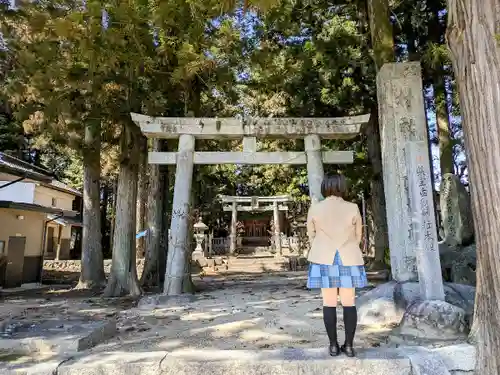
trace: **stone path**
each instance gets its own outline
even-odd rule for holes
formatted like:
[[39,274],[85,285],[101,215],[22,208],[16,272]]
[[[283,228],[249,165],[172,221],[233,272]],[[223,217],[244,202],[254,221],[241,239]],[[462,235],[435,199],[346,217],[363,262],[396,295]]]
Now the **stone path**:
[[[131,351],[146,347],[152,350],[169,350],[181,348],[254,349],[307,348],[325,346],[327,343],[322,316],[321,298],[319,292],[312,292],[305,289],[305,276],[301,273],[284,277],[269,277],[259,282],[255,280],[233,280],[224,282],[224,288],[220,289],[220,281],[205,280],[205,285],[212,289],[202,294],[188,298],[169,300],[158,305],[158,300],[154,298],[144,299],[138,307],[119,313],[119,319],[124,324],[120,335],[110,340],[107,344],[96,347],[93,351],[116,349]],[[385,339],[390,327],[372,327],[360,327],[356,340],[356,346],[367,348],[385,345]],[[338,307],[338,324],[340,339],[343,340],[343,324],[342,309]]]

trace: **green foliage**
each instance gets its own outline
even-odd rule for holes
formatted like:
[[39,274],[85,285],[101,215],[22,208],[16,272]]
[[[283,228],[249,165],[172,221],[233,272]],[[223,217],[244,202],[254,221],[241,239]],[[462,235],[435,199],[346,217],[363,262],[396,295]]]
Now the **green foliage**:
[[[153,115],[215,117],[247,116],[334,117],[368,113],[375,102],[375,69],[365,6],[364,2],[297,0],[243,2],[244,12],[240,2],[207,0],[201,1],[87,1],[85,6],[69,0],[24,2],[18,11],[3,11],[0,19],[3,35],[9,35],[9,47],[0,61],[9,61],[5,83],[0,90],[11,103],[14,117],[7,121],[0,116],[0,147],[13,147],[21,125],[33,138],[33,144],[42,154],[41,160],[53,167],[61,178],[77,187],[81,185],[81,155],[83,151],[83,128],[89,124],[101,130],[103,139],[101,158],[104,178],[111,180],[116,176],[119,158],[118,139],[123,125],[132,126],[129,115],[131,111]],[[307,177],[305,166],[224,166],[197,166],[194,181],[198,208],[223,216],[220,205],[214,203],[218,194],[268,195],[289,194],[299,201],[307,201]],[[393,3],[391,10],[398,60],[410,59],[416,56],[423,60],[426,87],[431,84],[436,71],[445,67],[450,83],[454,85],[444,38],[446,19],[443,0],[433,2],[401,0]],[[355,150],[355,164],[348,166],[325,166],[326,173],[344,173],[352,183],[351,199],[357,199],[359,192],[367,193],[371,174],[364,137],[360,136],[353,140],[323,142],[326,149]],[[259,145],[262,150],[303,150],[302,140],[263,140]],[[236,142],[199,141],[197,150],[234,150],[242,147]],[[456,99],[453,108],[458,108]]]
[[24,147],[24,137],[23,130],[19,123],[15,121],[6,113],[0,113],[0,151],[12,154],[15,156],[20,156]]

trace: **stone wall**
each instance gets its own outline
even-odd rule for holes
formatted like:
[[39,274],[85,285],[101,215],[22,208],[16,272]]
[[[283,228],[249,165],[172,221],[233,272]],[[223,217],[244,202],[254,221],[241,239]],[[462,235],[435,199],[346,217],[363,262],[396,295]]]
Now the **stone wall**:
[[[44,270],[47,271],[63,272],[70,273],[80,273],[81,269],[81,260],[44,260]],[[104,262],[104,270],[106,274],[109,274],[111,270],[111,259],[105,259]],[[144,266],[144,259],[137,259],[136,262],[139,276],[141,274]]]

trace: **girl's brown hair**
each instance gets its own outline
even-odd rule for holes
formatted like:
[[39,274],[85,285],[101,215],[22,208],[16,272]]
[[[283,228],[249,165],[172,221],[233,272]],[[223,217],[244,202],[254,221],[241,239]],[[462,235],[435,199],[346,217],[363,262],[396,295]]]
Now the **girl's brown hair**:
[[322,182],[321,188],[321,192],[324,198],[331,196],[344,197],[347,191],[347,182],[346,178],[342,175],[335,175],[331,176],[325,176]]

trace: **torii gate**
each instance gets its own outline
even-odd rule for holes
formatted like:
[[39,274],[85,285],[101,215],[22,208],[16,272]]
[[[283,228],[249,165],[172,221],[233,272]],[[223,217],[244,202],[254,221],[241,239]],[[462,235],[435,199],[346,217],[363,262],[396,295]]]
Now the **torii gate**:
[[[179,139],[178,152],[149,152],[149,164],[159,164],[176,165],[174,192],[164,293],[170,295],[182,294],[182,281],[185,272],[189,215],[193,170],[194,164],[238,164],[249,165],[264,164],[307,165],[309,189],[311,199],[321,198],[321,185],[324,173],[322,164],[346,164],[353,163],[353,151],[321,151],[321,139],[350,139],[358,134],[362,125],[368,122],[370,115],[336,118],[248,118],[244,119],[230,118],[177,118],[153,117],[132,113],[132,119],[141,129],[147,138]],[[304,138],[305,151],[301,152],[280,151],[276,152],[258,152],[257,147],[257,138]],[[195,152],[195,139],[243,139],[243,152]]]
[[[279,211],[288,211],[286,204],[292,202],[292,197],[285,195],[280,196],[263,197],[253,196],[221,196],[220,198],[222,203],[230,203],[223,206],[223,211],[231,211],[230,244],[230,253],[234,253],[236,249],[236,239],[237,235],[236,231],[237,223],[237,212],[239,211],[258,212],[273,211],[273,217],[274,227],[273,240],[278,255],[281,255],[282,248],[281,246],[279,216]],[[271,203],[267,205],[259,205],[262,203]]]

